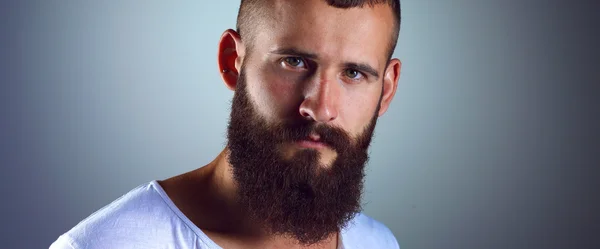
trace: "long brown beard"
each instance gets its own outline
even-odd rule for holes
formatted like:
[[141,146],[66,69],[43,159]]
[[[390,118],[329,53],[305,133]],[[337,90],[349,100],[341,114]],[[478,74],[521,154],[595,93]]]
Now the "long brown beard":
[[[232,107],[227,136],[230,153],[229,161],[233,169],[233,176],[237,186],[239,204],[243,207],[251,220],[263,225],[264,229],[273,234],[288,236],[297,240],[302,244],[309,245],[319,242],[343,228],[361,209],[360,204],[363,185],[364,167],[368,159],[368,149],[376,123],[378,108],[369,124],[355,141],[342,129],[300,119],[274,124],[270,124],[256,112],[247,92],[244,70],[242,68],[232,103]],[[301,150],[290,159],[284,159],[277,145],[306,139],[311,132],[319,134],[322,141],[337,152],[337,157],[329,168],[319,164],[319,152],[311,149]]]

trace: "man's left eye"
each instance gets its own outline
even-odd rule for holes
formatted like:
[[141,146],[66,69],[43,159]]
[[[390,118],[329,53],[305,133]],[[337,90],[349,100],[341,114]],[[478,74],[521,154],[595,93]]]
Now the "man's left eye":
[[344,75],[349,78],[352,79],[359,79],[363,76],[362,75],[359,71],[351,69],[347,69],[344,71]]

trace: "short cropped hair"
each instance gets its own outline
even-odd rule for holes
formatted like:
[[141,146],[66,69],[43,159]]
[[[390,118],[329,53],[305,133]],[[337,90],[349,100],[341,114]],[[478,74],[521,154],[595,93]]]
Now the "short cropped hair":
[[[269,16],[265,11],[264,4],[265,0],[241,0],[241,2],[237,18],[236,30],[239,33],[243,40],[249,41],[251,44],[255,35],[251,27],[257,27],[265,16]],[[394,17],[394,28],[391,34],[391,40],[389,46],[388,57],[388,61],[390,60],[397,43],[400,28],[401,16],[400,0],[323,0],[333,7],[346,9],[347,8],[356,8],[354,7],[362,8],[368,5],[368,7],[372,7],[377,4],[388,4],[392,9]],[[247,45],[252,46],[252,44]]]

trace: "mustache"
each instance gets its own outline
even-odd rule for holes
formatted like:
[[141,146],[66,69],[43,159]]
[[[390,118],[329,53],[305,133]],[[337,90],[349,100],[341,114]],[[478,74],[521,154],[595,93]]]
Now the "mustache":
[[339,152],[346,151],[352,144],[352,140],[350,136],[347,132],[340,128],[321,123],[317,123],[313,121],[301,120],[296,120],[293,122],[288,122],[282,123],[270,129],[275,136],[276,142],[282,143],[287,142],[293,142],[305,140],[312,134],[315,134],[319,136],[319,142],[323,143],[335,150]]

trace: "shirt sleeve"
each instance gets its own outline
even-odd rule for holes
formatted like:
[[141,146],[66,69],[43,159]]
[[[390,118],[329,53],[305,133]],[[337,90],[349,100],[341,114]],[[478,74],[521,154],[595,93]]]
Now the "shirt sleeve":
[[397,249],[401,249],[400,248],[399,244],[396,238],[392,236],[392,240],[393,242],[392,244],[393,248]]
[[73,244],[72,240],[66,235],[61,235],[55,242],[50,245],[49,249],[77,249]]

